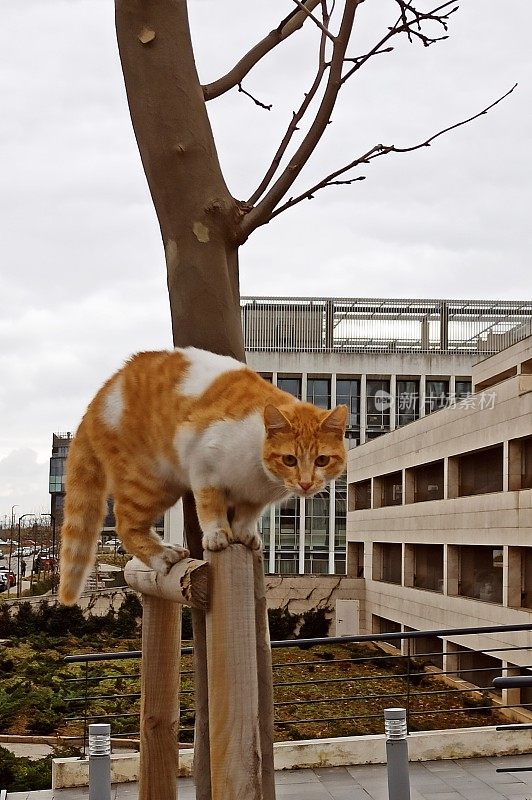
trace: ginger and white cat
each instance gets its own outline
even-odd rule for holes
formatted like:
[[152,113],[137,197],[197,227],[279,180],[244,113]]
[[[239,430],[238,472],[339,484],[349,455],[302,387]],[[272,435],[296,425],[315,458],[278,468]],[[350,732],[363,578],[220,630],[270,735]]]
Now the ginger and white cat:
[[189,489],[194,495],[205,549],[220,550],[237,541],[255,549],[261,546],[256,524],[265,506],[293,495],[309,497],[343,472],[346,464],[344,434],[347,415],[346,405],[327,412],[284,393],[237,360],[193,348],[141,353],[133,357],[104,384],[87,409],[68,453],[65,508],[61,539],[59,598],[67,606],[77,602],[92,568],[108,496],[113,495],[117,532],[127,550],[156,571],[167,572],[174,563],[189,555],[184,548],[164,544],[152,528],[155,520]]

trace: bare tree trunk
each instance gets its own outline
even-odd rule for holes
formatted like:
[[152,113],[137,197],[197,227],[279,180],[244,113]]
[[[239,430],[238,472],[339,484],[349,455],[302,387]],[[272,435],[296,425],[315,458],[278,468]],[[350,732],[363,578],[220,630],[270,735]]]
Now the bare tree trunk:
[[[193,346],[245,360],[240,317],[237,230],[241,216],[239,206],[229,192],[222,175],[193,55],[185,0],[116,0],[116,30],[132,123],[161,230],[165,250],[174,346]],[[199,800],[211,800],[206,665],[205,621],[203,613],[193,610],[197,693],[196,718],[195,776]],[[190,551],[202,557],[201,534],[192,498],[190,494],[184,501],[185,530]]]
[[238,257],[236,233],[241,214],[239,206],[227,189],[220,167],[193,56],[186,3],[182,0],[116,0],[116,24],[119,48],[132,122],[160,226],[166,255],[174,344],[180,346],[192,345],[244,359],[239,306]]

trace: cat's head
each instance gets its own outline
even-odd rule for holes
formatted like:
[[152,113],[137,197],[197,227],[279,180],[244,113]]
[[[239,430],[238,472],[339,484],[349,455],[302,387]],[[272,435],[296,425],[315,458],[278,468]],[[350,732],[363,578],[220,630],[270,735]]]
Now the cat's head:
[[295,403],[285,406],[267,405],[264,411],[264,422],[266,434],[263,449],[263,463],[267,472],[277,480],[283,483],[286,489],[302,497],[310,496],[323,489],[328,482],[345,472],[347,455],[344,443],[344,436],[348,410],[345,405],[341,405],[330,411],[326,411],[308,403]]

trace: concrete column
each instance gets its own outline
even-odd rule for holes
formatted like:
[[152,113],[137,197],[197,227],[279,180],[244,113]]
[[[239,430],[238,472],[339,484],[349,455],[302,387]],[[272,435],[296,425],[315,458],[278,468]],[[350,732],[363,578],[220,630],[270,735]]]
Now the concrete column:
[[367,378],[366,374],[362,374],[360,380],[360,443],[363,444],[366,440],[366,425],[367,403]]
[[[335,515],[336,481],[332,481],[330,487],[329,510],[329,574],[334,574],[335,570]],[[331,408],[335,408],[337,403],[336,396],[336,373],[332,372],[331,377],[330,389],[331,395]],[[347,501],[348,493],[348,487],[346,487],[346,530],[347,528],[347,511],[348,505]],[[347,563],[347,540],[346,542],[346,565]]]
[[402,585],[408,587],[414,587],[415,563],[415,550],[413,544],[403,543],[402,556]]
[[164,515],[164,541],[172,544],[183,545],[184,539],[184,528],[182,503],[180,499],[176,504],[167,510]]
[[503,548],[503,605],[508,607],[517,608],[521,607],[522,575],[521,548],[517,547],[510,547],[505,545]]
[[507,477],[507,486],[503,483],[503,488],[512,491],[521,489],[522,483],[522,443],[518,440],[512,440],[503,444],[508,447],[508,457],[506,465],[506,450],[505,453],[505,480]]
[[[521,688],[507,688],[502,690],[502,701],[503,705],[512,705],[510,706],[520,705],[521,701]],[[520,668],[508,662],[503,661],[502,664],[504,677],[508,677],[519,676],[521,673]]]
[[459,495],[459,463],[457,457],[445,457],[444,462],[444,499],[457,498]]
[[443,639],[443,648],[444,652],[443,659],[443,671],[453,673],[449,676],[456,679],[458,677],[456,673],[459,668],[459,646],[448,640]]
[[415,480],[414,471],[411,469],[403,469],[403,504],[409,504],[414,502],[415,498]]
[[300,498],[299,532],[299,561],[298,570],[299,574],[304,574],[305,542],[305,498]]
[[390,414],[390,431],[395,430],[396,426],[397,400],[397,375],[393,373],[390,377],[390,395],[391,399]]
[[[334,560],[335,558],[335,509],[336,481],[332,481],[330,485],[329,514],[329,524],[328,528],[329,534],[329,574],[334,574],[335,568]],[[347,518],[346,520],[346,528],[347,526]]]
[[[298,568],[299,574],[304,574],[305,538],[305,499],[301,497],[300,502],[299,538],[299,563]],[[303,372],[301,376],[301,399],[306,402],[307,396],[307,385],[308,373]]]
[[443,593],[452,596],[458,596],[459,592],[460,569],[459,558],[459,550],[457,546],[453,545],[444,545],[443,572]]
[[419,380],[419,416],[424,418],[425,414],[425,408],[426,386],[426,374],[421,374]]
[[269,572],[273,574],[275,570],[276,543],[277,537],[275,513],[275,506],[271,505],[269,510],[270,516],[270,541],[269,564]]
[[456,377],[454,374],[449,376],[449,394],[450,402],[456,402]]
[[508,491],[509,489],[509,443],[506,439],[503,443],[503,482],[502,491]]

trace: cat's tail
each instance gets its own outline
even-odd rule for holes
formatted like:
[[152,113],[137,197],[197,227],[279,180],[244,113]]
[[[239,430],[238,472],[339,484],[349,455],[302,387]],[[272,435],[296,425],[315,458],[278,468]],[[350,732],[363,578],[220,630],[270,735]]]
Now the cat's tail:
[[106,511],[106,479],[103,466],[91,445],[83,420],[69,448],[66,469],[66,492],[63,523],[61,533],[59,599],[65,605],[74,605],[83,591],[88,577],[95,561],[97,543]]

